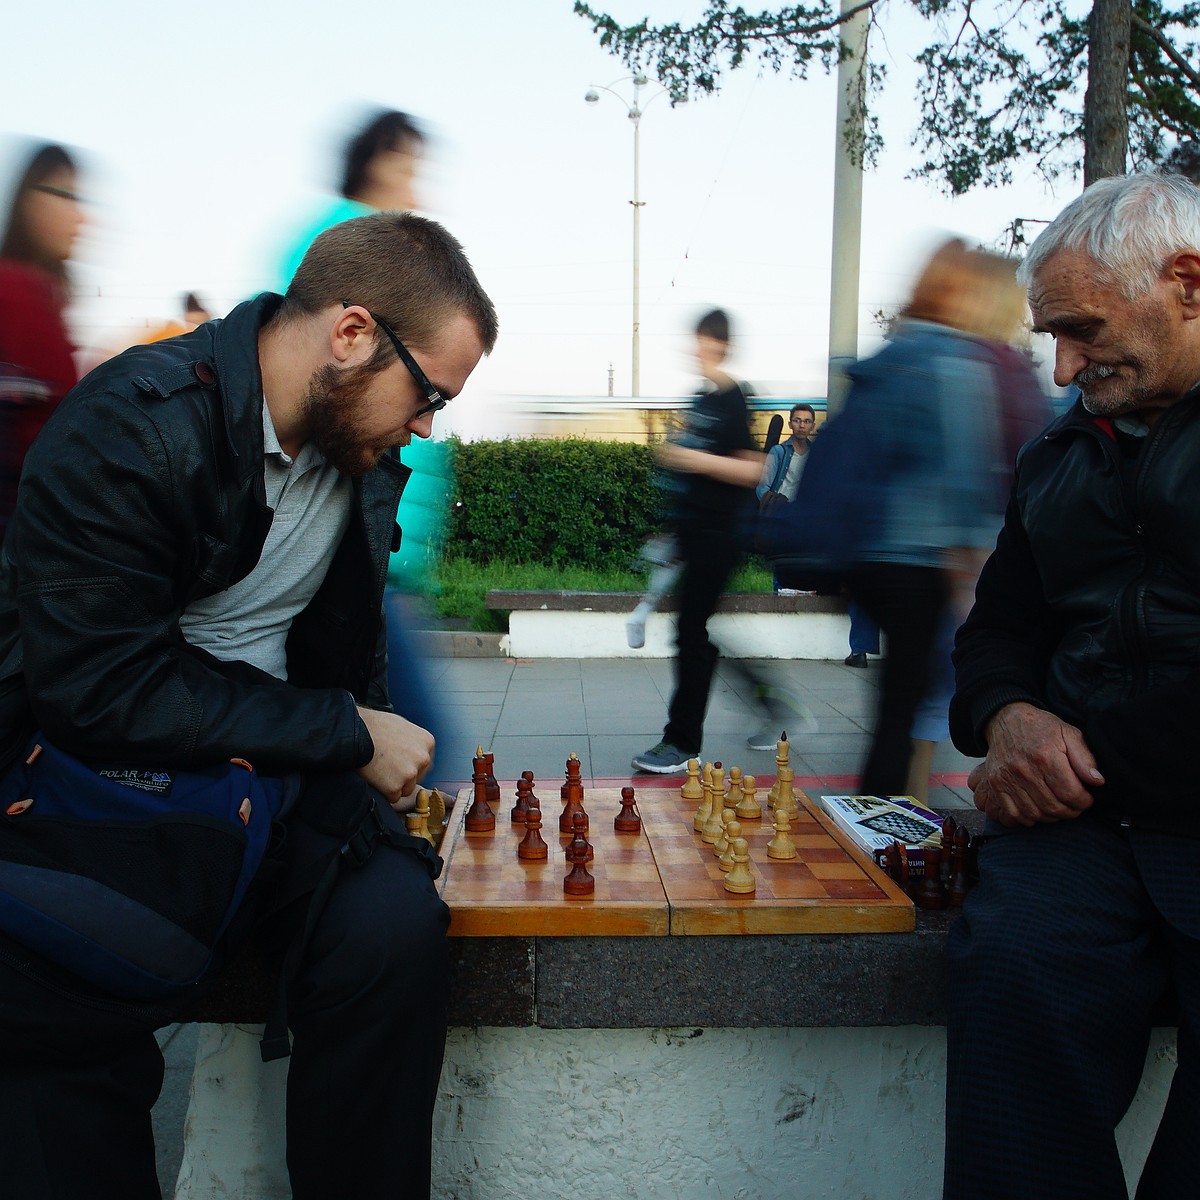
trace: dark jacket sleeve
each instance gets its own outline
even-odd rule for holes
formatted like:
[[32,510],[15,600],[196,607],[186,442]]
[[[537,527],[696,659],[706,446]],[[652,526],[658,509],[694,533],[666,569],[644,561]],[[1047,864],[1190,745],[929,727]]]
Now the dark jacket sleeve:
[[974,607],[958,632],[953,658],[956,671],[956,692],[950,707],[950,730],[955,746],[966,755],[983,756],[988,748],[982,733],[990,717],[1006,704],[1023,701],[1044,708],[1044,679],[1051,654],[1061,638],[1061,622],[1046,603],[1038,571],[1014,501],[1010,500],[998,544],[979,577]]
[[33,715],[50,738],[81,757],[114,757],[185,767],[242,755],[264,770],[348,769],[368,762],[374,750],[351,695],[342,689],[299,688],[242,665],[223,664],[190,648],[179,633],[176,583],[193,571],[196,537],[190,514],[196,503],[188,488],[210,468],[202,449],[167,446],[159,428],[138,403],[99,391],[78,402],[79,392],[55,413],[53,435],[40,440],[29,457],[11,551],[19,571],[18,605],[26,684]]

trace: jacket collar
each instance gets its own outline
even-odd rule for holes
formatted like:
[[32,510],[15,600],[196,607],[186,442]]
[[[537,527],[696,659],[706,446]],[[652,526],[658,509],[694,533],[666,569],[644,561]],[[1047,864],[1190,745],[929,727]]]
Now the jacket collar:
[[251,476],[262,470],[263,446],[262,422],[263,390],[258,354],[258,336],[263,326],[274,316],[282,302],[282,297],[272,293],[263,293],[257,297],[237,306],[219,323],[215,336],[216,369],[221,392],[228,449],[238,483],[244,485]]

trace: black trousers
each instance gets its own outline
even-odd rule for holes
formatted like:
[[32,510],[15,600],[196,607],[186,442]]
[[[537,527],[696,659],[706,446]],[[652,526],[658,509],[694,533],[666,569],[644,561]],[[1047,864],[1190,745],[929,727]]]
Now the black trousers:
[[[1150,839],[1086,817],[1002,834],[985,844],[980,856],[981,879],[948,937],[948,1060],[945,1200],[1126,1200],[1127,1192],[1114,1134],[1139,1085],[1156,1005],[1171,986],[1179,1002],[1178,1064],[1164,1115],[1136,1193],[1138,1200],[1173,1200],[1198,1194],[1194,1152],[1200,1128],[1200,942],[1197,938],[1196,843]],[[1187,920],[1163,914],[1173,908]]]
[[852,598],[870,616],[887,636],[887,652],[883,663],[876,724],[859,785],[863,794],[878,795],[904,794],[907,790],[913,719],[929,683],[931,651],[943,609],[949,597],[946,573],[938,568],[886,563],[863,563],[848,573],[846,586]]
[[683,568],[678,585],[679,607],[676,638],[675,683],[663,736],[664,741],[690,754],[698,754],[702,745],[703,727],[718,651],[708,634],[707,625],[730,578],[742,560],[741,532],[733,528],[710,527],[701,522],[680,523],[676,531]]
[[[295,1200],[404,1200],[429,1196],[432,1115],[445,1044],[448,913],[419,854],[381,845],[361,868],[343,870],[315,928],[297,974],[288,1011],[294,1042],[287,1087],[287,1158]],[[91,995],[45,965],[34,965],[11,944],[0,945],[0,1107],[0,1170],[5,1194],[30,1200],[160,1200],[149,1114],[161,1088],[164,1064],[152,1031],[178,1018],[169,1008],[130,1005]],[[387,808],[383,818],[400,833],[404,823]]]

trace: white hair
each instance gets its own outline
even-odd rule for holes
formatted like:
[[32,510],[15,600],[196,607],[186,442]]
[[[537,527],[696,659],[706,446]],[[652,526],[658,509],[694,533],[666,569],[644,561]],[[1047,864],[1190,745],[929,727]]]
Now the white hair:
[[1151,290],[1169,260],[1182,250],[1200,251],[1200,189],[1183,176],[1155,172],[1105,178],[1091,185],[1045,228],[1018,269],[1018,282],[1027,287],[1050,258],[1061,251],[1081,251],[1094,261],[1097,282],[1133,300]]

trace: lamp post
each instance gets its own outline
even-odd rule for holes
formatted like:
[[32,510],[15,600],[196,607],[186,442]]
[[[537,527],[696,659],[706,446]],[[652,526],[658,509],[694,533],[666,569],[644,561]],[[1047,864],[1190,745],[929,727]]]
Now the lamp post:
[[[640,197],[640,122],[645,108],[640,102],[641,91],[648,83],[646,75],[638,74],[615,82],[633,82],[633,98],[631,104],[610,85],[590,85],[583,99],[592,105],[599,101],[601,91],[611,94],[626,108],[628,118],[633,126],[633,198],[631,202],[633,210],[633,238],[631,380],[631,396],[640,397],[640,209],[644,204]],[[648,99],[647,104],[666,92],[663,88]]]

